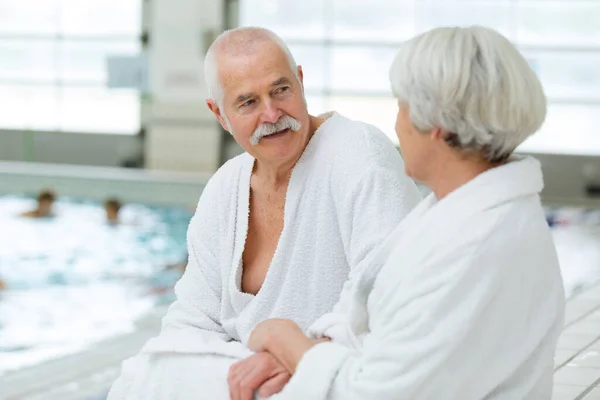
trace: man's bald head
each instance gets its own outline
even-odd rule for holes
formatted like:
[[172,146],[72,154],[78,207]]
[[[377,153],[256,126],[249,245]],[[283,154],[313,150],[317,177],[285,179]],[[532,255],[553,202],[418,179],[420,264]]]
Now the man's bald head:
[[248,56],[256,54],[266,48],[275,46],[281,50],[286,58],[290,67],[298,80],[299,78],[296,63],[289,49],[280,37],[270,30],[258,27],[241,27],[225,31],[219,35],[209,48],[206,54],[204,67],[205,73],[205,78],[209,93],[209,98],[221,105],[223,97],[223,92],[221,79],[223,72],[219,68],[220,64],[224,59]]

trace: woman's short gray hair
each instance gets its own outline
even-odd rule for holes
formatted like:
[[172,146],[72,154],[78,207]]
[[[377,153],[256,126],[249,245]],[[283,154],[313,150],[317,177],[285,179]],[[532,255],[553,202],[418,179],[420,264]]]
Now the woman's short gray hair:
[[480,152],[490,161],[500,161],[505,159],[526,139],[540,128],[545,119],[547,101],[540,81],[528,63],[511,42],[492,29],[476,26],[467,28],[451,27],[437,28],[420,35],[403,44],[391,66],[390,77],[394,96],[409,107],[411,121],[419,131],[426,132],[436,127],[448,132],[446,140],[450,145],[468,152]]

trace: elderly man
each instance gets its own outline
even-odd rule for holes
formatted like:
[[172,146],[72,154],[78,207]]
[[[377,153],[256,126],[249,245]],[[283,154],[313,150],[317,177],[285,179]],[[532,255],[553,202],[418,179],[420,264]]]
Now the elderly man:
[[[272,32],[259,28],[240,28],[223,33],[211,46],[205,59],[205,72],[210,94],[207,104],[220,123],[246,151],[220,168],[204,189],[188,232],[189,260],[185,274],[176,286],[177,299],[164,319],[162,333],[146,345],[138,355],[124,363],[121,376],[113,386],[108,399],[150,400],[155,399],[228,399],[232,393],[253,393],[258,387],[260,395],[267,396],[280,390],[290,377],[287,372],[269,353],[253,354],[245,345],[254,327],[268,318],[286,318],[305,328],[336,305],[342,291],[352,289],[351,276],[373,266],[372,259],[388,234],[421,199],[413,181],[402,173],[403,163],[398,152],[382,132],[370,125],[350,120],[336,113],[316,117],[308,114],[303,87],[303,70],[295,62],[286,45]],[[242,367],[231,369],[232,364],[243,359]]]

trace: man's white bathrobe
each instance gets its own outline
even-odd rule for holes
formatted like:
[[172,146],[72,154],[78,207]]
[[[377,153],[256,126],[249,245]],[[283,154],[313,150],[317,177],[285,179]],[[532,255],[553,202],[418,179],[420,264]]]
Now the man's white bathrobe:
[[270,399],[393,400],[539,400],[551,399],[555,344],[562,326],[565,301],[557,257],[539,198],[543,183],[540,165],[535,159],[525,158],[485,172],[439,201],[432,194],[405,218],[386,243],[380,256],[387,259],[380,271],[369,269],[359,278],[353,293],[345,293],[334,313],[323,316],[309,330],[311,336],[330,336],[334,341],[317,345],[304,355],[292,379],[283,391]]
[[421,196],[414,182],[403,174],[403,162],[397,150],[385,135],[373,126],[350,120],[333,112],[313,136],[294,169],[289,183],[284,212],[284,228],[262,288],[256,296],[241,292],[242,258],[248,227],[250,180],[255,159],[245,153],[225,164],[210,181],[204,190],[188,231],[189,261],[186,272],[176,287],[177,299],[164,319],[162,333],[146,345],[139,355],[124,363],[121,376],[114,385],[109,396],[110,400],[229,399],[226,379],[228,368],[235,361],[252,354],[244,345],[254,327],[263,320],[274,317],[292,319],[305,329],[319,317],[330,311],[339,299],[342,287],[350,275],[376,266],[367,261],[410,210],[419,203]]

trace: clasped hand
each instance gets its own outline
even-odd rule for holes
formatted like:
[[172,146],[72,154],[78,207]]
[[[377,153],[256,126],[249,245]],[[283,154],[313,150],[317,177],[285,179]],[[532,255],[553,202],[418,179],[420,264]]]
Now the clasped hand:
[[[282,360],[278,360],[272,353],[274,347],[294,347],[296,343],[293,338],[300,337],[304,340],[309,341],[303,334],[301,328],[292,321],[281,319],[271,319],[263,322],[254,329],[249,339],[248,347],[257,353],[234,364],[229,370],[228,381],[230,396],[232,400],[252,400],[256,390],[261,397],[268,397],[281,391],[291,378],[294,369],[287,366]],[[310,341],[314,344],[328,340],[327,338]]]

